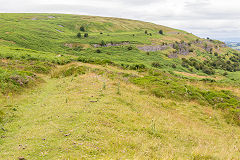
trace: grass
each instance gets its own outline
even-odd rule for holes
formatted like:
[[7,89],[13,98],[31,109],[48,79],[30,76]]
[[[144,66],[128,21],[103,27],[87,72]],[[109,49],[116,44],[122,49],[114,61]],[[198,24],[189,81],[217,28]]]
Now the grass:
[[[240,130],[238,126],[228,124],[220,111],[214,110],[210,107],[197,104],[193,102],[183,102],[166,99],[161,99],[143,92],[143,90],[130,83],[122,81],[118,84],[119,79],[109,79],[107,75],[103,76],[92,72],[88,72],[84,75],[65,77],[60,79],[45,77],[46,82],[33,91],[24,93],[16,97],[11,97],[8,102],[6,100],[2,100],[3,107],[10,106],[15,107],[17,111],[12,111],[14,115],[9,122],[4,125],[4,130],[0,148],[1,150],[1,157],[5,159],[14,159],[18,157],[24,157],[27,159],[77,159],[88,158],[107,159],[111,158],[138,159],[200,159],[206,157],[210,159],[237,159],[239,156],[238,148],[239,144],[238,137]],[[117,94],[116,89],[120,86],[121,94]],[[106,89],[102,90],[103,82],[106,82]]]
[[[199,39],[200,43],[196,43],[198,37],[186,32],[150,23],[116,18],[55,14],[0,14],[0,138],[0,159],[17,159],[21,157],[28,159],[168,159],[239,159],[239,113],[240,98],[239,85],[239,73],[237,63],[232,63],[239,58],[237,51],[223,46],[221,42],[214,40]],[[162,44],[175,45],[165,50],[153,52],[145,52],[138,49],[139,46],[149,46],[164,45]],[[170,58],[181,45],[185,45],[186,49],[194,49],[190,54]],[[120,44],[125,43],[125,45],[94,48],[95,44],[105,43]],[[76,38],[78,32],[90,34],[87,38]],[[212,47],[212,53],[206,51],[205,47]],[[82,25],[86,31],[84,32],[78,30]],[[215,75],[206,75],[214,69]],[[158,34],[159,30],[163,30],[163,35]],[[145,30],[153,35],[144,34]],[[215,63],[215,69],[209,65]],[[233,65],[235,70],[230,70]],[[227,62],[232,58],[233,62]]]
[[169,74],[161,74],[157,76],[148,76],[137,78],[133,78],[132,81],[133,83],[145,88],[146,88],[154,95],[158,97],[169,99],[173,99],[177,101],[194,101],[200,104],[201,105],[207,105],[224,110],[228,111],[226,115],[227,120],[230,122],[234,122],[239,125],[240,123],[239,119],[240,115],[239,109],[238,108],[240,104],[239,98],[232,94],[232,92],[228,90],[223,90],[219,91],[207,89],[201,89],[195,86],[189,85],[186,84],[186,80],[181,80]]
[[38,51],[29,49],[12,47],[6,46],[1,46],[0,57],[2,59],[10,59],[19,60],[38,61],[43,61],[58,64],[65,64],[70,62],[75,59],[77,58],[73,56],[64,55],[60,55],[55,53],[45,52]]

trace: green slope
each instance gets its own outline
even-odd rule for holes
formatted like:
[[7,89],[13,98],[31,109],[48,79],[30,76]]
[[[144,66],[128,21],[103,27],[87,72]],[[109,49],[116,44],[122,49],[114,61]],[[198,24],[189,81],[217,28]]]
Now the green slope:
[[[134,68],[134,66],[143,64],[148,68],[154,67],[157,68],[169,69],[173,68],[178,71],[190,72],[200,74],[216,74],[223,75],[224,71],[239,71],[239,52],[230,48],[226,47],[224,43],[216,40],[206,39],[201,39],[189,33],[182,31],[154,24],[138,21],[124,19],[88,16],[53,14],[0,14],[0,44],[9,46],[22,47],[39,51],[51,52],[58,54],[69,54],[81,57],[79,61],[89,60],[97,58],[128,68]],[[101,44],[111,45],[108,47],[93,47]],[[191,61],[185,61],[181,58],[191,59]],[[81,34],[81,38],[76,37],[79,32]],[[162,48],[155,51],[153,47]],[[79,31],[82,26],[85,31]],[[164,34],[159,34],[160,29]],[[224,70],[222,72],[215,69]],[[88,37],[83,36],[87,33]],[[151,49],[146,49],[147,46]]]
[[[192,34],[183,31],[145,22],[124,19],[103,17],[55,14],[0,14],[0,155],[0,159],[15,159],[23,157],[27,159],[116,159],[120,158],[127,159],[238,159],[239,155],[240,93],[240,78],[240,52],[227,47],[223,43],[216,40],[198,38]],[[82,37],[76,37],[80,33]],[[89,34],[85,38],[84,34]]]

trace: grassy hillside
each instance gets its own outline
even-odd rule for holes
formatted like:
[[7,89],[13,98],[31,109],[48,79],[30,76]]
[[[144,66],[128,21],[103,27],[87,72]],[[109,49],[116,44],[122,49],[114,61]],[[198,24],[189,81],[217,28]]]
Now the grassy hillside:
[[0,152],[0,159],[106,159],[238,159],[240,155],[239,149],[240,117],[240,52],[230,48],[220,41],[208,39],[202,39],[184,31],[174,29],[150,23],[125,19],[101,17],[57,14],[0,14]]
[[[201,39],[189,33],[182,31],[161,26],[155,24],[131,20],[111,18],[71,15],[49,14],[0,14],[0,44],[8,46],[21,47],[39,51],[50,52],[62,55],[74,55],[79,57],[79,61],[83,61],[95,59],[99,59],[107,61],[126,68],[134,68],[135,65],[143,65],[148,68],[154,67],[168,70],[172,68],[177,71],[181,71],[202,74],[224,74],[217,69],[222,69],[225,71],[239,71],[239,52],[230,48],[226,47],[224,43],[216,40],[206,39]],[[191,62],[187,61],[190,57]],[[87,37],[83,36],[87,33]]]

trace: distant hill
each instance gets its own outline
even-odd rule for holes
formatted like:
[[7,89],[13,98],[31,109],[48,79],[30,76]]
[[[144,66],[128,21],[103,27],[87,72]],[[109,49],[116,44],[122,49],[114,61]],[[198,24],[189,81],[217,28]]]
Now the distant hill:
[[238,50],[240,50],[240,42],[226,42],[227,45],[232,48]]

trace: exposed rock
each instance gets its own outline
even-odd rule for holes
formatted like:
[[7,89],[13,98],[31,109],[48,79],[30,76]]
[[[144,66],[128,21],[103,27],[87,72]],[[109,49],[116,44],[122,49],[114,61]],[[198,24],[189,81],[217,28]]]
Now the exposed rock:
[[138,46],[137,48],[140,50],[147,52],[154,52],[162,50],[166,50],[168,48],[172,46],[168,45],[154,45],[156,46],[151,45],[148,45],[144,46]]
[[131,43],[129,42],[123,42],[121,43],[109,43],[103,46],[99,44],[94,44],[92,45],[96,48],[103,47],[105,47],[117,46],[128,45]]
[[64,46],[67,47],[71,48],[82,47],[84,45],[80,43],[65,43]]
[[57,18],[53,16],[48,16],[48,18],[52,19],[53,18]]
[[178,55],[175,53],[168,55],[169,58],[178,58]]
[[64,32],[57,29],[56,30],[56,31],[60,32]]

